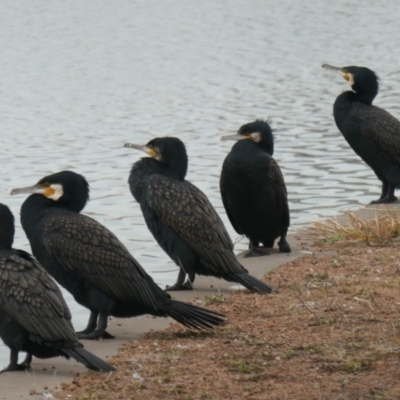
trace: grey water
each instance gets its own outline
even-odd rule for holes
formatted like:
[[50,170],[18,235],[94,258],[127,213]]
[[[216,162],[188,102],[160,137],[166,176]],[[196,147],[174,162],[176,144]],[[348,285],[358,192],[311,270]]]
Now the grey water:
[[[268,119],[275,130],[276,142],[275,156],[283,171],[288,189],[291,213],[292,231],[313,221],[360,207],[379,197],[380,185],[373,173],[350,149],[335,126],[332,115],[332,105],[336,96],[349,87],[340,76],[322,69],[321,64],[328,63],[339,66],[362,65],[377,71],[381,79],[380,94],[375,103],[400,118],[400,70],[398,45],[400,37],[398,26],[400,3],[388,0],[359,2],[343,0],[332,1],[210,0],[104,0],[70,1],[0,0],[0,119],[1,128],[0,165],[0,201],[10,206],[17,218],[24,197],[9,197],[10,189],[32,185],[45,175],[68,168],[85,175],[91,185],[91,200],[84,211],[113,231],[161,287],[173,283],[177,273],[176,267],[156,244],[145,225],[139,208],[130,194],[127,182],[130,166],[143,155],[122,146],[126,142],[145,143],[157,136],[177,136],[186,143],[190,161],[187,178],[203,190],[221,215],[233,239],[237,237],[224,213],[219,192],[219,176],[223,160],[233,142],[220,142],[220,137],[235,132],[243,124],[258,118]],[[84,327],[89,314],[64,291],[77,329]],[[30,250],[18,220],[15,247]],[[8,363],[8,350],[0,343],[0,369]],[[237,251],[246,249],[247,241],[243,239],[236,247]]]

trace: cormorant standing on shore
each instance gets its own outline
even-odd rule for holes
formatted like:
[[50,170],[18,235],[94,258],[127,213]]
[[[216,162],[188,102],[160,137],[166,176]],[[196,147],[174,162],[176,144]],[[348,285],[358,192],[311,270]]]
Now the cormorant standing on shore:
[[[188,163],[187,153],[184,145],[180,139],[171,137],[155,138],[145,145],[124,144],[129,147],[146,152],[150,157],[143,158],[134,164],[130,172],[129,181],[130,189],[135,199],[139,202],[145,220],[149,229],[161,247],[180,268],[177,282],[166,290],[176,290],[191,289],[195,278],[195,274],[212,276],[241,284],[253,292],[268,293],[272,291],[271,287],[248,274],[247,270],[240,264],[233,252],[233,244],[219,216],[204,193],[185,179]],[[186,273],[189,279],[184,283]]]
[[271,128],[267,122],[257,120],[257,121],[243,125],[236,135],[225,136],[221,140],[237,140],[224,161],[220,179],[220,190],[224,206],[230,221],[236,232],[249,238],[250,242],[250,251],[246,257],[267,255],[268,253],[258,250],[260,242],[266,247],[273,247],[275,240],[280,237],[278,244],[280,252],[291,252],[290,246],[286,240],[290,219],[287,192],[283,176],[278,164],[272,156],[274,151],[274,140]]
[[224,322],[219,313],[190,304],[172,300],[170,295],[157,286],[153,280],[112,232],[95,220],[85,215],[80,214],[89,198],[89,185],[84,177],[70,171],[63,171],[45,177],[32,187],[13,190],[11,194],[26,193],[33,193],[26,199],[21,208],[21,221],[32,248],[33,254],[56,281],[70,292],[78,303],[89,309],[91,313],[87,327],[84,331],[79,333],[79,338],[94,339],[102,336],[111,337],[106,331],[108,316],[129,317],[146,314],[165,317],[170,316],[187,327],[197,329],[210,328]]
[[[3,341],[10,349],[10,364],[2,372],[29,369],[33,357],[46,358],[61,356],[74,359],[91,369],[99,371],[114,371],[113,367],[84,349],[78,339],[71,322],[71,314],[57,285],[37,261],[29,254],[24,251],[13,249],[12,245],[14,237],[14,217],[7,206],[0,204],[0,336]],[[21,350],[27,354],[24,363],[18,364],[18,354]]]
[[371,202],[371,204],[388,203],[398,200],[394,195],[395,189],[400,187],[400,122],[386,111],[371,104],[378,93],[379,85],[377,75],[369,68],[353,66],[339,68],[324,64],[323,68],[339,72],[350,85],[352,89],[339,95],[334,104],[334,116],[336,125],[355,152],[370,166],[382,183],[381,197],[377,200]]

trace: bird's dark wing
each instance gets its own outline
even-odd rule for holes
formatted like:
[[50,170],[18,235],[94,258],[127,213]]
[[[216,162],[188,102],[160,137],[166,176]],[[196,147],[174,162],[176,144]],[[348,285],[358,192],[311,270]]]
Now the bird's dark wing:
[[388,112],[376,106],[367,106],[361,103],[355,103],[353,105],[355,112],[361,123],[361,131],[374,148],[376,148],[383,157],[400,167],[400,121],[395,118]]
[[289,208],[288,206],[287,191],[283,175],[278,164],[274,158],[267,156],[267,173],[268,181],[273,188],[275,195],[276,199],[276,203],[280,214],[285,217],[285,224],[289,225],[290,221]]
[[26,253],[12,250],[0,255],[0,309],[24,327],[32,335],[49,342],[62,341],[78,342],[72,326],[70,312],[57,285],[40,264]]
[[228,196],[229,190],[226,185],[226,179],[224,179],[224,171],[223,169],[221,173],[220,186],[220,191],[222,200],[226,213],[231,224],[234,229],[238,234],[243,235],[243,232],[236,223],[235,219],[233,215],[229,206]]
[[217,271],[239,273],[243,272],[243,268],[237,261],[233,253],[233,245],[222,221],[204,193],[188,181],[180,181],[155,173],[148,178],[147,187],[147,199],[150,207],[167,229],[182,239]]
[[87,216],[65,210],[54,210],[47,214],[44,230],[44,244],[47,250],[58,262],[61,267],[83,279],[106,294],[109,298],[125,302],[134,302],[150,304],[155,307],[155,287],[162,291],[112,232],[98,222]]

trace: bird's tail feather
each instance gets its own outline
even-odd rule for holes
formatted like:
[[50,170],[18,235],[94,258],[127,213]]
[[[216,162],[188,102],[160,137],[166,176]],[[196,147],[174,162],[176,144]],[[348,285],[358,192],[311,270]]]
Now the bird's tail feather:
[[272,287],[262,282],[251,275],[246,273],[242,273],[244,274],[230,274],[228,280],[235,281],[233,282],[239,283],[248,289],[253,292],[264,293],[271,293],[272,289]]
[[71,349],[62,349],[66,354],[77,361],[83,364],[88,368],[97,371],[108,372],[113,371],[116,369],[98,357],[81,347]]
[[168,303],[163,305],[165,313],[167,314],[178,322],[186,326],[186,327],[199,330],[212,328],[222,324],[225,322],[224,315],[215,311],[179,301],[172,300]]

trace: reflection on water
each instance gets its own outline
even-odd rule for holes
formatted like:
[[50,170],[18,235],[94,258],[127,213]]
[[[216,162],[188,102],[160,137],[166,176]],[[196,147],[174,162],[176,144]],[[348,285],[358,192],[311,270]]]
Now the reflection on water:
[[[366,204],[379,195],[380,185],[374,175],[354,154],[335,127],[332,115],[333,100],[347,85],[342,78],[320,68],[326,62],[340,66],[352,64],[369,66],[380,74],[382,93],[376,102],[399,117],[400,68],[393,60],[397,50],[399,3],[392,3],[390,12],[378,2],[366,0],[361,7],[343,0],[332,2],[317,0],[309,4],[284,0],[277,2],[256,0],[194,1],[177,2],[169,0],[107,1],[36,2],[3,0],[0,16],[0,76],[2,136],[0,149],[1,165],[0,188],[3,201],[18,215],[23,197],[9,197],[10,188],[30,185],[45,175],[64,169],[72,169],[85,175],[91,184],[92,198],[85,211],[114,231],[161,286],[173,282],[176,276],[176,268],[158,247],[145,226],[138,206],[132,199],[127,184],[130,165],[142,155],[122,147],[126,141],[144,143],[156,136],[172,135],[180,137],[187,145],[190,161],[188,178],[208,195],[225,222],[233,238],[237,237],[225,216],[219,193],[219,176],[222,163],[232,143],[220,143],[220,137],[236,131],[240,125],[258,118],[269,118],[276,135],[276,157],[285,175],[290,200],[292,230],[313,220]],[[88,314],[66,294],[77,330],[84,327]],[[18,226],[15,247],[30,249],[22,230]],[[0,345],[0,367],[8,363],[8,352]],[[237,245],[237,250],[245,249],[244,240]]]

